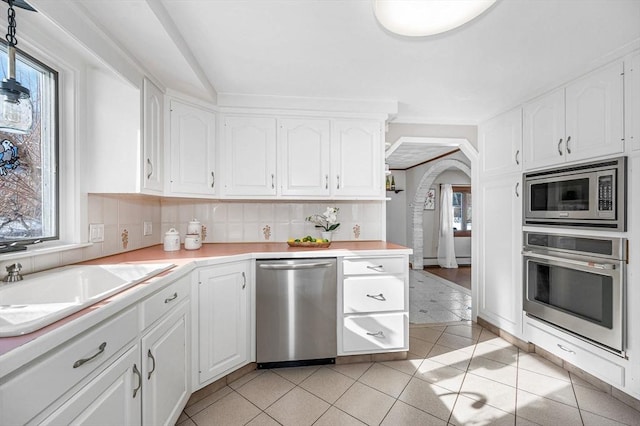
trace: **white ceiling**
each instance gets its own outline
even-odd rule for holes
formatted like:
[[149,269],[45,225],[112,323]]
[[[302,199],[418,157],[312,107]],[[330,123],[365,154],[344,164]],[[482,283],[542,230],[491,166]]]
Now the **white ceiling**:
[[[424,38],[406,38],[388,33],[375,21],[371,0],[71,0],[78,5],[147,71],[167,87],[207,100],[215,100],[215,94],[232,94],[386,101],[398,101],[397,121],[410,122],[476,124],[603,61],[605,57],[640,46],[640,0],[502,0],[474,21],[448,33]],[[163,9],[170,22],[159,18]]]

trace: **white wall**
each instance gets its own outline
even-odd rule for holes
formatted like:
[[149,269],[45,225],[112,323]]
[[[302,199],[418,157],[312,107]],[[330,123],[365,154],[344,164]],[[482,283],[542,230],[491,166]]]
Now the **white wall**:
[[407,204],[406,177],[406,172],[397,170],[393,174],[397,190],[403,190],[397,193],[388,190],[386,194],[389,199],[386,204],[386,241],[402,245],[407,247],[407,221],[406,208]]

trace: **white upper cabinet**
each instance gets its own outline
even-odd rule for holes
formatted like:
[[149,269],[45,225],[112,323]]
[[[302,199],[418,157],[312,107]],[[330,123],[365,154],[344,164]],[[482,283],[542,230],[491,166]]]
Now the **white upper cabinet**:
[[280,119],[278,125],[278,149],[280,161],[279,174],[280,180],[281,194],[285,196],[328,196],[330,192],[329,182],[330,166],[330,121],[315,119]]
[[276,196],[276,118],[228,116],[224,118],[224,140],[222,146],[222,156],[224,167],[224,194],[231,196]]
[[164,148],[164,97],[160,89],[147,79],[145,78],[143,84],[143,152],[142,159],[144,163],[142,168],[143,174],[141,178],[145,192],[153,192],[162,193],[164,188],[163,164],[164,158],[163,152]]
[[620,153],[624,151],[623,127],[623,62],[616,62],[589,74],[560,89],[524,105],[523,121],[525,154],[524,158],[526,169],[536,168],[592,158],[605,155]]
[[333,120],[332,125],[332,142],[331,146],[332,164],[332,170],[329,183],[332,187],[332,194],[339,197],[384,197],[383,179],[382,175],[384,168],[382,139],[380,122],[374,121],[352,120]]
[[482,170],[485,174],[493,174],[514,172],[522,170],[522,108],[517,108],[498,116],[479,126],[478,130],[480,154],[481,158]]
[[626,63],[628,64],[625,68],[625,102],[625,138],[633,151],[640,150],[640,54],[636,54]]
[[171,137],[170,150],[171,154],[169,160],[171,173],[170,178],[170,195],[197,196],[216,196],[218,192],[218,185],[215,165],[216,151],[215,137],[216,117],[213,112],[177,101],[172,99],[170,114],[171,114],[170,131]]

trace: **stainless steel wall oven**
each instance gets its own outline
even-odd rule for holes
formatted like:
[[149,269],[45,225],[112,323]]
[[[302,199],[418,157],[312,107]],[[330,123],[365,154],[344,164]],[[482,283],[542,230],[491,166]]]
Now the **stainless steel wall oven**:
[[574,227],[626,231],[626,169],[627,157],[619,157],[611,159],[528,173],[524,174],[524,225],[530,225]]
[[523,251],[524,273],[523,307],[526,313],[619,353],[625,350],[626,313],[625,308],[625,277],[627,254],[627,239],[617,238],[524,232],[524,247]]

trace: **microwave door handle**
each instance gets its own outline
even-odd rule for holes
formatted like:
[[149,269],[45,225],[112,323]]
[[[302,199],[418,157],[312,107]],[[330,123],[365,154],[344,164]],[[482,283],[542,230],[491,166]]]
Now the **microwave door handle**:
[[534,252],[525,250],[521,252],[523,255],[531,258],[548,260],[553,261],[561,262],[587,268],[605,270],[615,270],[615,264],[605,263],[597,263],[577,260],[557,257],[558,256],[552,256],[541,254]]

